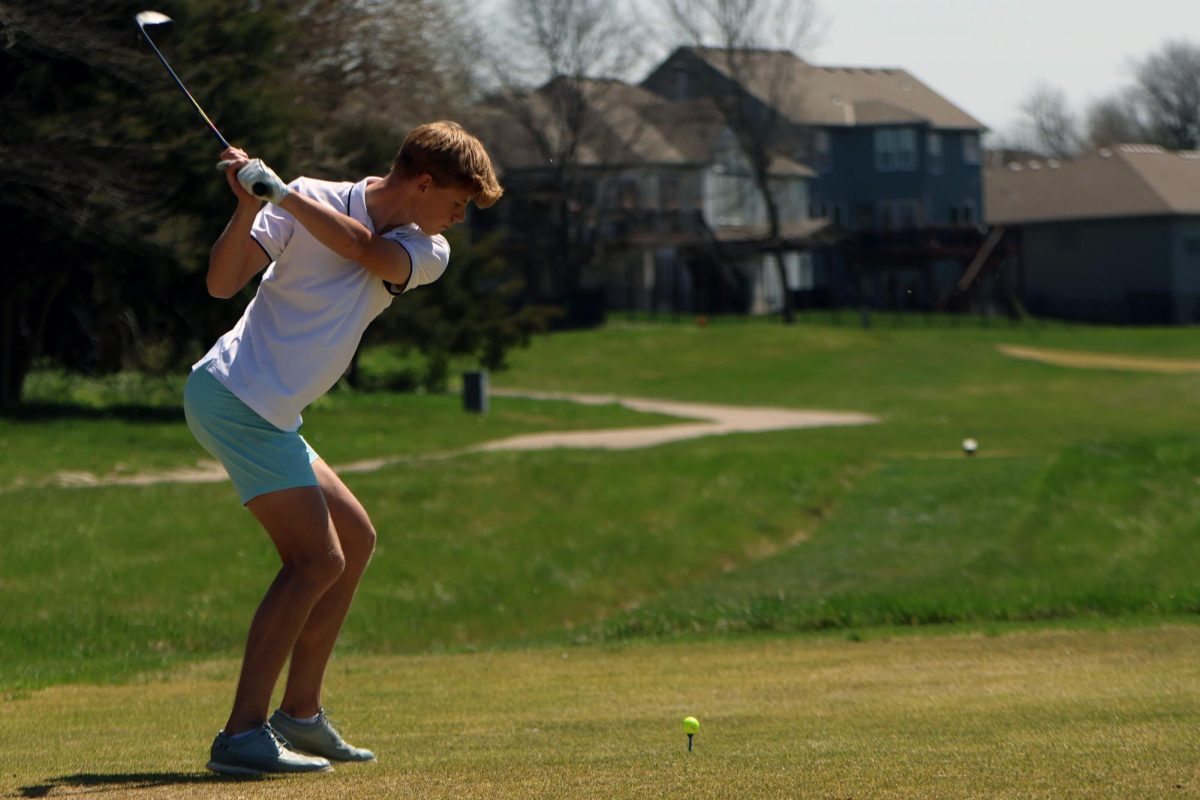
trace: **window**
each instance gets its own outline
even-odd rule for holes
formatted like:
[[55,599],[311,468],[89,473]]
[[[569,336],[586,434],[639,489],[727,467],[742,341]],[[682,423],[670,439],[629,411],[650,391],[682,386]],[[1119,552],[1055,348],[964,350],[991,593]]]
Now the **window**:
[[618,185],[618,207],[623,210],[637,210],[640,206],[640,193],[637,181],[633,178],[622,178]]
[[962,136],[962,146],[963,162],[967,164],[980,164],[980,157],[979,140],[977,135],[973,133],[964,133]]
[[813,133],[812,156],[812,167],[819,172],[828,172],[832,170],[831,134],[827,129],[818,129]]
[[942,135],[935,131],[929,131],[926,137],[926,147],[928,162],[928,171],[935,174],[942,174],[944,166]]
[[878,171],[907,171],[915,169],[917,160],[916,147],[916,131],[907,129],[880,129],[875,131],[874,139],[876,167]]
[[815,283],[811,254],[806,252],[788,251],[783,254],[788,288],[794,291],[801,291],[814,289]]
[[581,178],[576,186],[575,193],[575,197],[582,205],[590,207],[596,204],[596,181],[591,178]]
[[718,225],[739,225],[753,223],[759,215],[759,196],[748,161],[742,153],[732,132],[728,128],[719,136],[708,188],[708,197],[706,205],[711,211],[713,222]]
[[603,183],[602,195],[603,199],[602,207],[607,210],[637,210],[640,206],[640,188],[636,178],[628,175],[620,175],[606,179]]
[[949,221],[952,226],[963,226],[974,225],[979,221],[976,209],[976,203],[968,197],[961,206],[955,205],[949,205]]
[[923,206],[920,200],[911,198],[887,200],[880,203],[879,209],[881,226],[884,231],[906,230],[921,226],[924,222]]
[[684,65],[678,63],[673,66],[674,90],[674,95],[673,99],[687,99],[690,95],[690,84],[689,75]]
[[680,206],[680,180],[678,175],[668,174],[659,175],[658,186],[658,206],[660,210],[677,210]]

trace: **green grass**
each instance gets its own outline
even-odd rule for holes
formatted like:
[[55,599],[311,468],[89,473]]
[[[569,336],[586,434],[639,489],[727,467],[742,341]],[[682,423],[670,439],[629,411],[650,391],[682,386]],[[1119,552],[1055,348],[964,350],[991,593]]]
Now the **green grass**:
[[1200,505],[1195,488],[1200,469],[1200,438],[1190,436],[1133,445],[1091,445],[1068,449],[1057,459],[1028,458],[891,461],[860,482],[842,502],[842,509],[812,536],[761,561],[744,565],[707,583],[696,583],[605,622],[601,635],[611,638],[702,631],[814,630],[879,625],[1056,620],[1127,615],[1200,614],[1200,587],[1194,569],[1200,561]]
[[[1006,343],[1160,358],[1200,356],[1192,331],[971,323],[881,316],[869,331],[842,321],[812,316],[790,330],[772,321],[715,319],[710,324],[618,322],[603,330],[542,337],[493,382],[504,386],[875,413],[880,425],[714,437],[638,451],[556,451],[421,458],[516,433],[670,423],[618,408],[497,397],[487,417],[464,414],[455,396],[336,392],[307,412],[305,433],[332,464],[389,455],[413,455],[377,472],[346,476],[380,530],[379,546],[332,664],[325,700],[355,740],[380,752],[382,762],[314,778],[230,783],[201,772],[206,746],[226,710],[249,615],[277,565],[272,547],[226,484],[71,489],[38,485],[64,469],[121,474],[190,464],[206,455],[192,442],[175,405],[179,380],[35,378],[38,408],[0,420],[0,520],[0,796],[379,796],[529,798],[600,794],[609,797],[1105,798],[1199,796],[1200,585],[1193,576],[1200,559],[1200,376],[1073,370],[1005,358],[994,347]],[[688,755],[678,721],[690,713],[703,721],[696,752]],[[980,440],[980,455],[967,459],[957,449],[966,435]],[[384,370],[393,356],[376,352],[366,362]]]
[[[380,546],[341,641],[346,653],[405,653],[733,632],[857,630],[876,625],[991,625],[1013,621],[1190,617],[1200,610],[1200,593],[1188,570],[1197,560],[1195,480],[1200,473],[1200,376],[1072,370],[1006,358],[994,350],[999,342],[1160,357],[1195,357],[1200,350],[1187,330],[953,324],[908,319],[867,329],[807,321],[790,329],[769,321],[716,320],[710,325],[628,323],[539,339],[493,382],[532,389],[632,394],[685,400],[866,411],[883,419],[875,426],[714,437],[632,452],[560,451],[407,460],[374,473],[347,476],[380,531]],[[227,485],[12,489],[15,479],[34,483],[66,468],[106,473],[188,464],[203,456],[167,399],[146,403],[148,420],[128,412],[128,396],[91,390],[82,411],[0,419],[0,442],[13,457],[0,465],[0,514],[7,534],[0,538],[0,686],[37,687],[68,681],[122,681],[148,669],[238,653],[251,609],[274,571],[274,551]],[[617,408],[501,398],[485,418],[464,414],[455,396],[335,392],[307,413],[305,433],[332,464],[376,456],[439,453],[514,433],[669,422]],[[957,447],[967,434],[980,439],[980,456],[965,460]],[[61,386],[46,392],[46,403],[83,390]]]
[[[379,763],[339,766],[333,774],[257,781],[230,781],[203,771],[207,746],[223,714],[238,664],[223,660],[128,686],[54,688],[0,700],[0,796],[126,796],[142,798],[406,797],[441,798],[685,797],[690,798],[887,798],[913,800],[935,797],[1110,799],[1199,796],[1200,627],[1192,625],[1119,631],[1067,631],[925,638],[881,636],[857,643],[830,638],[782,638],[448,655],[337,658],[330,669],[328,699],[350,740],[375,749]],[[702,726],[690,754],[679,724],[684,715],[697,715]]]

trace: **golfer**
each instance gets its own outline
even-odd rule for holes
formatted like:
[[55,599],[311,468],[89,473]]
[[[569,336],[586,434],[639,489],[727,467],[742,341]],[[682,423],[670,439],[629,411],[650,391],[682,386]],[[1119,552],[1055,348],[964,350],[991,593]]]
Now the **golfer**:
[[[456,123],[442,121],[420,126],[408,134],[387,175],[343,183],[301,178],[285,185],[268,166],[235,147],[221,153],[226,179],[238,201],[232,217],[211,251],[207,282],[211,295],[232,298],[264,267],[268,267],[241,319],[194,366],[185,388],[186,422],[199,443],[224,465],[241,499],[273,541],[283,563],[251,622],[232,712],[212,744],[208,769],[227,774],[328,771],[332,761],[371,761],[374,753],[348,744],[331,724],[322,706],[322,681],[337,637],[374,548],[376,533],[362,504],[300,434],[302,409],[333,387],[349,365],[367,325],[401,294],[437,280],[448,266],[449,245],[441,233],[463,219],[468,203],[489,208],[503,193],[482,144]],[[289,654],[290,666],[280,707],[267,719],[273,690]]]

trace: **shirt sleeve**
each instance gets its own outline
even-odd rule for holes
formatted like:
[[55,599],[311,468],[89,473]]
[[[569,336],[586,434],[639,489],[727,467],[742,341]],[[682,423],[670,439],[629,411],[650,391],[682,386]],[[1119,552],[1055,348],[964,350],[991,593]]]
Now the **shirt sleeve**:
[[396,293],[402,293],[410,291],[416,287],[433,283],[441,277],[448,265],[450,250],[447,240],[441,235],[429,236],[412,227],[397,229],[386,233],[384,237],[402,245],[409,254],[412,265],[412,273],[407,284]]
[[[295,226],[295,218],[289,213],[268,202],[259,211],[252,226],[251,235],[272,261],[277,260],[292,236]],[[299,179],[288,186],[294,191],[299,189]]]

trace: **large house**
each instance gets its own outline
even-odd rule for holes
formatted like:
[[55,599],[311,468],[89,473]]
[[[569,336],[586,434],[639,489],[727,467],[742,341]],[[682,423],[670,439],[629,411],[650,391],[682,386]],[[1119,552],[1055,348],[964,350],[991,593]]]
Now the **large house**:
[[980,135],[985,126],[906,71],[898,68],[827,67],[809,64],[792,53],[766,50],[730,53],[716,48],[679,48],[651,73],[642,85],[674,100],[720,92],[739,92],[777,120],[779,142],[816,173],[809,186],[812,216],[826,218],[855,234],[839,245],[816,252],[812,285],[818,304],[932,307],[952,291],[954,284],[983,243],[979,229],[982,198]]
[[1019,255],[1017,268],[1021,299],[1032,313],[1072,319],[1122,323],[1192,323],[1200,321],[1200,152],[1172,152],[1153,145],[1122,145],[1099,149],[1073,160],[1023,160],[986,170],[986,217],[989,224],[1005,228]]
[[[680,47],[636,87],[616,81],[557,80],[530,93],[497,98],[481,107],[472,123],[495,155],[510,194],[497,220],[510,230],[510,253],[527,265],[527,282],[536,298],[571,298],[590,293],[610,308],[766,313],[782,306],[787,291],[803,305],[858,304],[932,306],[956,281],[980,246],[981,177],[979,139],[982,125],[902,69],[821,68],[781,51],[736,51],[738,70],[722,50]],[[766,143],[769,180],[781,224],[773,237],[749,159],[727,114],[731,96],[771,133]]]

